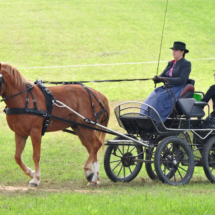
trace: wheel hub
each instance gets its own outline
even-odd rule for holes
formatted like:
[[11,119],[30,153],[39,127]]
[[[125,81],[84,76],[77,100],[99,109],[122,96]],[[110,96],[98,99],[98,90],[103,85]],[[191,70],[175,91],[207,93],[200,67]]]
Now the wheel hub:
[[177,163],[178,163],[176,159],[174,157],[173,162],[174,163],[172,164],[177,165]]
[[165,156],[164,160],[168,161],[168,162],[166,165],[164,162],[164,165],[167,169],[171,170],[173,168],[177,168],[178,166],[178,160],[171,154],[169,154]]
[[134,158],[132,157],[132,153],[130,152],[126,152],[128,153],[125,153],[121,159],[123,166],[128,167],[132,165],[134,165]]

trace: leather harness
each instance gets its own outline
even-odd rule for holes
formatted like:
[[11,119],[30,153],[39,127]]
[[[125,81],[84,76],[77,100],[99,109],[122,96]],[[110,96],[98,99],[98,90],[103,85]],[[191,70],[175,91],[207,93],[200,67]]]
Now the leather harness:
[[[4,112],[8,115],[22,114],[26,114],[35,115],[40,117],[44,117],[42,132],[42,136],[44,135],[49,125],[50,121],[51,117],[52,118],[66,122],[70,123],[72,128],[73,127],[77,126],[77,125],[104,132],[109,133],[111,133],[97,128],[72,121],[55,116],[51,115],[54,103],[56,102],[55,98],[51,91],[46,88],[42,81],[43,80],[37,80],[35,83],[40,89],[43,93],[45,97],[46,103],[46,111],[40,110],[38,110],[37,104],[32,91],[33,86],[31,85],[26,85],[27,89],[17,94],[7,98],[6,98],[1,101],[4,101],[8,99],[16,96],[27,91],[26,103],[24,108],[9,108],[5,107]],[[82,84],[80,84],[88,93],[89,95],[93,111],[94,116],[96,117],[95,124],[98,122],[99,117],[102,113],[107,112],[103,105],[102,104],[92,92],[87,87]],[[92,101],[92,95],[100,105],[101,106],[103,110],[97,113],[95,113],[94,105]],[[28,108],[29,98],[29,94],[31,94],[33,101],[34,105],[34,109],[32,108]],[[75,132],[65,129],[64,131],[75,134]],[[89,123],[91,121],[85,117],[85,121]]]

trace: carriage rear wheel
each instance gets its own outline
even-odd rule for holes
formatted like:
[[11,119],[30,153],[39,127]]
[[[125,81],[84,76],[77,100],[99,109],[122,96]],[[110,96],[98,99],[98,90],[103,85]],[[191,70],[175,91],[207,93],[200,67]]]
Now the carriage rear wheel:
[[157,144],[156,143],[156,146],[155,147],[150,150],[146,150],[146,161],[150,161],[145,163],[145,168],[148,175],[150,179],[154,180],[158,180],[159,179],[156,172],[154,165],[154,158],[156,149],[157,145],[158,144],[165,138],[167,137],[163,136],[158,136],[156,139]]
[[203,161],[202,159],[203,167],[204,171],[208,179],[213,183],[215,183],[215,136],[213,136],[207,141],[205,146],[203,150],[203,156],[202,154]]
[[156,150],[155,154],[154,163],[157,175],[160,180],[164,183],[168,183],[168,184],[177,186],[178,185],[183,185],[189,182],[192,177],[194,169],[194,159],[192,151],[188,144],[182,139],[181,138],[172,136],[173,137],[168,137],[161,141]]
[[[136,145],[130,145],[122,142],[120,142],[118,146],[118,144],[114,145],[109,145],[106,150],[104,158],[104,168],[107,175],[113,182],[121,181],[124,182],[129,182],[135,178],[138,174],[140,171],[142,167],[143,154],[143,150],[142,146]],[[121,137],[117,137],[113,139],[116,140],[122,140],[125,139]]]

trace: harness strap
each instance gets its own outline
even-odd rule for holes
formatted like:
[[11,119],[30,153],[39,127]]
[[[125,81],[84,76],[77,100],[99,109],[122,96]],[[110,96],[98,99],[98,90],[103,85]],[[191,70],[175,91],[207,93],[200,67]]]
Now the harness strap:
[[[47,116],[47,117],[62,121],[66,122],[70,124],[71,124],[71,126],[75,125],[80,126],[87,128],[105,133],[109,133],[110,134],[115,135],[115,133],[101,129],[95,127],[73,121],[61,118],[57,116],[52,115],[50,114],[46,111],[37,110],[28,108],[27,110],[24,108],[5,108],[4,111],[7,115],[23,114],[27,114],[34,115],[41,117]],[[91,125],[95,125],[97,124],[93,124]],[[69,133],[73,133],[75,132],[71,132]],[[85,121],[87,121],[86,119]],[[65,130],[67,130],[66,128]]]
[[[17,96],[29,90],[35,86],[31,85],[27,85],[27,89],[25,89],[25,90],[13,95],[6,98],[4,98],[0,101],[2,102],[3,101],[5,101],[12,98]],[[30,87],[29,88],[29,86],[30,86]]]
[[[30,91],[33,101],[35,109],[38,110],[38,108],[35,98],[31,89],[28,91]],[[39,85],[38,84],[38,86],[39,86]]]
[[48,112],[46,111],[38,110],[29,108],[25,109],[27,108],[7,108],[7,106],[4,110],[4,112],[8,115],[24,114],[27,114],[39,116],[43,117],[48,115]]
[[[105,108],[102,104],[101,102],[95,95],[91,90],[81,83],[79,83],[88,93],[89,95],[92,107],[94,116],[96,117],[95,122],[97,123],[99,119],[99,117],[102,113],[106,112],[104,113],[108,114],[106,109]],[[95,107],[93,102],[92,101],[92,96],[93,96],[102,108],[103,110],[97,113],[95,111]]]
[[[52,115],[50,115],[50,117],[61,121],[67,122],[71,124],[80,126],[94,130],[96,130],[104,133],[108,133],[114,135],[116,134],[110,131],[108,131],[101,129],[91,126],[80,123],[73,121],[62,118]],[[93,124],[91,125],[95,125],[97,124]],[[89,122],[86,120],[85,120],[85,121]]]
[[29,97],[29,89],[27,92],[27,93],[26,101],[25,106],[26,111],[28,109]]
[[94,116],[96,117],[96,120],[94,121],[98,122],[98,120],[97,117],[98,118],[96,113],[95,112],[95,107],[93,102],[92,101],[91,91],[84,85],[83,84],[79,84],[88,92],[91,104],[93,111]]
[[[45,97],[46,103],[47,113],[46,113],[44,121],[43,120],[42,136],[44,135],[49,125],[50,121],[50,115],[52,111],[53,107],[53,101],[55,101],[55,97],[54,96],[51,92],[51,91],[48,90],[42,82],[41,80],[38,80],[34,83],[37,84],[38,84],[38,86],[41,90],[43,93]],[[35,101],[35,105],[36,105],[36,102],[33,95],[32,98],[33,96],[33,101]],[[37,106],[35,106],[35,110],[36,108],[37,110]]]

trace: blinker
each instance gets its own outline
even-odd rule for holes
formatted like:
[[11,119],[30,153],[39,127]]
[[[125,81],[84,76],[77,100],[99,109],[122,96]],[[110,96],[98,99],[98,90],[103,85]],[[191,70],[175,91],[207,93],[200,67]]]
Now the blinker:
[[0,72],[0,94],[1,96],[2,87],[3,89],[3,84],[4,80],[2,74]]

